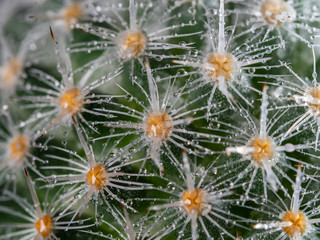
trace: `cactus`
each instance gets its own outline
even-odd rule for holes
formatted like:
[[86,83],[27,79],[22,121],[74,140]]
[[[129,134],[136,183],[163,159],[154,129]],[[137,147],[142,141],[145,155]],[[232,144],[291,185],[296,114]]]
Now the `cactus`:
[[99,239],[156,240],[165,239],[275,239],[279,240],[320,239],[319,180],[320,90],[318,82],[318,64],[320,29],[320,6],[317,0],[82,0],[75,1],[17,0],[2,0],[0,4],[0,214],[0,240]]

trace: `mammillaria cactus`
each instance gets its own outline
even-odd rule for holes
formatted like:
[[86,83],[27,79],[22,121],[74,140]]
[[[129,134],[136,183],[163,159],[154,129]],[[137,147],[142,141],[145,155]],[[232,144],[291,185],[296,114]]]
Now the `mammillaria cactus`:
[[320,5],[317,0],[80,0],[69,1],[54,0],[1,0],[0,8],[0,240],[99,239],[156,240],[181,239],[275,239],[279,240],[320,239],[319,137],[320,115],[319,65]]

